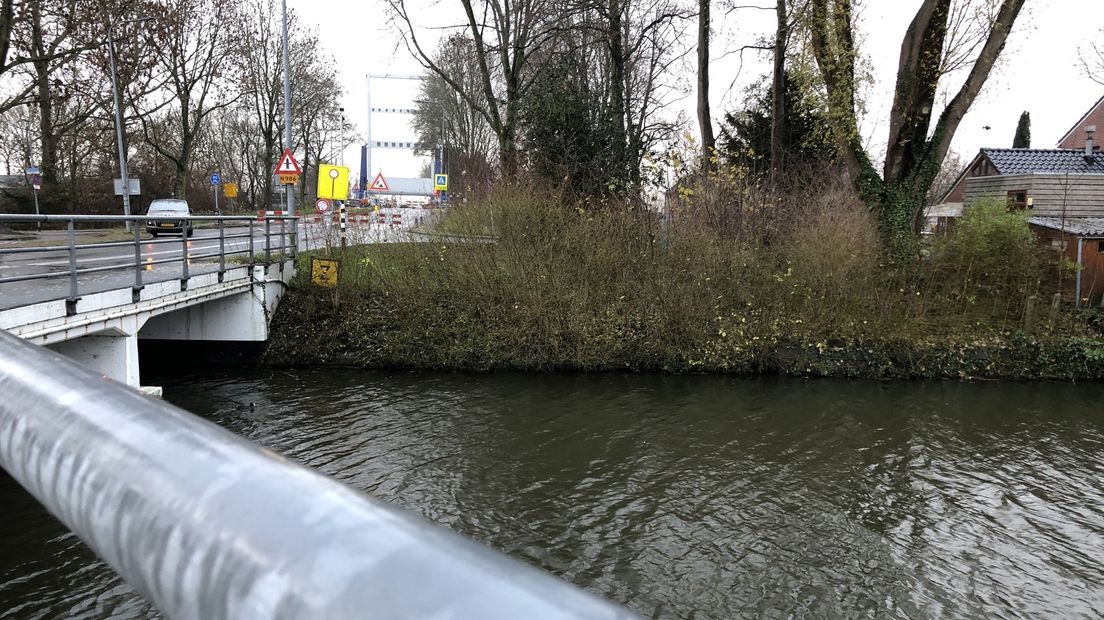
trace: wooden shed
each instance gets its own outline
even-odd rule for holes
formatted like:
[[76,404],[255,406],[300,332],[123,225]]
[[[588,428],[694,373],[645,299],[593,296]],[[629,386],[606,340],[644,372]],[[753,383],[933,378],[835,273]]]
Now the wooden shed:
[[1063,281],[1062,292],[1074,300],[1076,305],[1099,305],[1104,297],[1104,217],[1082,217],[1067,219],[1060,217],[1032,216],[1028,221],[1040,244],[1051,249],[1077,267],[1075,274]]

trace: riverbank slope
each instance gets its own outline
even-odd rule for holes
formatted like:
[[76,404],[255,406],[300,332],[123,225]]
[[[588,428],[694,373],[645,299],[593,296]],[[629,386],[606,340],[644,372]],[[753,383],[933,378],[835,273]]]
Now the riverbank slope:
[[756,234],[722,235],[663,222],[646,212],[572,209],[514,194],[478,207],[454,210],[443,227],[450,235],[431,242],[363,246],[331,251],[341,260],[341,279],[335,290],[312,287],[305,268],[279,307],[264,362],[278,366],[354,365],[360,367],[475,370],[777,373],[786,375],[879,378],[1031,379],[1079,380],[1104,378],[1104,344],[1096,312],[1050,306],[1053,266],[1035,245],[1023,219],[999,205],[964,219],[955,235],[932,246],[926,259],[906,268],[887,266],[881,259],[875,233],[861,211],[839,204],[807,214],[772,239]]

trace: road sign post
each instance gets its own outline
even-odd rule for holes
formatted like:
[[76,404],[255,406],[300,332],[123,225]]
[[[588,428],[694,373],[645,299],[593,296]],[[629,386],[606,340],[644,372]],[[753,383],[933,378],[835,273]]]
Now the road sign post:
[[233,213],[234,198],[236,198],[238,194],[238,187],[237,183],[231,182],[224,182],[222,185],[223,193],[223,197],[228,200],[228,205],[232,213]]
[[[38,192],[42,187],[41,171],[39,167],[28,167],[25,172],[29,178],[32,188],[34,207],[36,216],[40,215],[40,210],[38,198]],[[41,222],[36,222],[36,227],[41,230]]]
[[[38,196],[38,192],[42,186],[41,169],[37,166],[33,167],[29,167],[25,170],[32,187],[33,201],[36,216],[41,215],[40,210]],[[41,222],[36,222],[36,228],[41,229]]]
[[336,287],[338,283],[339,269],[340,264],[338,260],[313,257],[311,267],[311,277],[312,283],[316,286],[331,288]]
[[221,215],[218,200],[218,191],[221,180],[220,174],[216,172],[210,176],[210,184],[211,184],[214,197],[214,211],[216,216]]

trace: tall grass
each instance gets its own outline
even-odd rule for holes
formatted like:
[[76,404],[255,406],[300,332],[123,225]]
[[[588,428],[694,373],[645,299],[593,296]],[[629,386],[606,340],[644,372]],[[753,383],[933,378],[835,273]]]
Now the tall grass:
[[[964,223],[956,237],[937,243],[928,259],[907,270],[894,270],[884,263],[873,218],[847,190],[828,186],[806,201],[762,196],[756,205],[744,189],[743,204],[726,215],[723,196],[701,212],[730,221],[727,227],[709,226],[692,211],[704,192],[689,196],[670,223],[651,210],[626,207],[582,208],[582,204],[521,188],[502,188],[476,206],[452,209],[431,242],[352,247],[343,251],[342,284],[336,294],[314,291],[304,313],[336,314],[346,349],[362,352],[377,363],[447,368],[751,370],[779,346],[835,346],[875,341],[966,339],[1023,329],[1028,297],[1039,295],[1045,262],[1025,239],[1026,223],[988,208]],[[1068,329],[1070,324],[1038,322],[1032,330]]]

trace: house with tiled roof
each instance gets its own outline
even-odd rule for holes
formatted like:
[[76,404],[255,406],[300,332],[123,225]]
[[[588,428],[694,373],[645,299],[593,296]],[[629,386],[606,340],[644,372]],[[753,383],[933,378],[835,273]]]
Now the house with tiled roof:
[[[1097,303],[1104,295],[1104,154],[1094,145],[1095,126],[1086,123],[1084,119],[1093,119],[1099,107],[1104,121],[1104,107],[1099,104],[1076,125],[1085,130],[1078,149],[1007,149],[983,148],[956,180],[941,202],[926,211],[929,233],[949,229],[956,217],[978,200],[993,198],[1007,201],[1009,208],[1027,210],[1031,215],[1028,221],[1042,244],[1060,253],[1070,262],[1081,267],[1068,282],[1067,293],[1079,304],[1086,302]],[[1070,144],[1077,143],[1067,136],[1063,140]]]
[[971,178],[1037,173],[1060,174],[1094,174],[1100,172],[1097,168],[1099,164],[1080,165],[1078,155],[1084,154],[1087,143],[1091,152],[1098,153],[1101,149],[1099,139],[1093,139],[1097,126],[1104,130],[1104,97],[1102,97],[1059,139],[1056,149],[982,149],[935,205],[928,207],[926,215],[932,221],[960,216],[967,201],[967,185]]
[[1104,217],[1104,154],[1066,149],[981,149],[973,164],[965,172],[959,185],[958,201],[965,207],[984,197],[998,197],[1007,199],[1010,208],[1031,209],[1034,215],[1068,217]]

